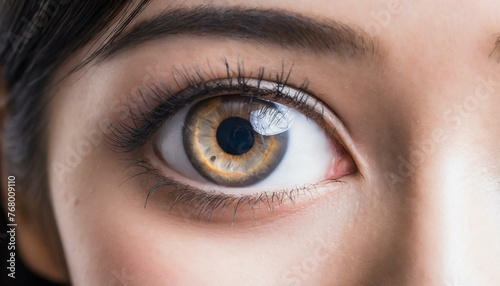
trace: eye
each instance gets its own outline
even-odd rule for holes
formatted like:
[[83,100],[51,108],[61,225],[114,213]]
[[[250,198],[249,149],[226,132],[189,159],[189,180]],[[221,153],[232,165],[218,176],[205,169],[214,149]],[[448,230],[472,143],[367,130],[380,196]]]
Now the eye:
[[[288,142],[288,130],[292,123],[292,119],[286,107],[261,100],[256,98],[234,95],[227,95],[208,99],[199,102],[189,109],[185,121],[182,133],[184,149],[190,162],[195,169],[208,180],[222,186],[242,187],[254,184],[264,179],[272,173],[280,163],[287,150]],[[167,144],[163,149],[168,148]]]
[[228,91],[199,100],[183,108],[163,124],[155,139],[155,153],[167,168],[169,176],[184,184],[193,186],[202,190],[215,190],[223,193],[237,195],[248,195],[259,191],[301,187],[307,185],[340,178],[355,171],[355,167],[350,156],[341,145],[334,132],[335,127],[326,119],[331,115],[329,109],[313,97],[301,91],[269,82],[258,82],[260,93]]

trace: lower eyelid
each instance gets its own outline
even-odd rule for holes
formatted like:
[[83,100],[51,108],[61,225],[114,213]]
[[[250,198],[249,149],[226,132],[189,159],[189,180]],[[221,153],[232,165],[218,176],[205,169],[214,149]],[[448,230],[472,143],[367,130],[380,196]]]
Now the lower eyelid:
[[[146,157],[147,157],[151,168],[153,168],[160,174],[168,178],[170,178],[183,185],[192,187],[201,191],[214,192],[235,196],[245,196],[250,190],[254,193],[256,192],[265,193],[263,192],[272,193],[273,191],[284,190],[284,187],[281,188],[277,187],[273,188],[267,187],[259,187],[251,186],[240,188],[230,188],[218,185],[210,182],[201,176],[192,179],[186,178],[173,169],[171,168],[166,168],[163,166],[164,162],[160,162],[158,158],[162,157],[153,154],[157,152],[153,146],[150,146],[150,151],[148,151]],[[341,182],[336,178],[325,177],[321,181],[308,183],[309,186],[320,186],[325,183],[332,182]],[[296,185],[289,188],[304,188],[305,185],[296,184]],[[180,176],[184,177],[181,179],[172,179]]]
[[327,180],[317,183],[285,190],[276,190],[249,196],[238,196],[222,195],[216,196],[197,189],[161,175],[162,171],[158,170],[149,162],[142,162],[136,171],[139,179],[143,179],[148,187],[147,196],[145,207],[158,209],[162,209],[176,217],[184,218],[188,217],[200,222],[221,223],[229,223],[251,221],[258,219],[272,221],[286,215],[295,213],[339,192],[343,192],[350,189],[350,183],[345,180]]
[[[158,190],[149,199],[151,204],[155,205],[155,207],[163,210],[173,216],[183,220],[189,219],[189,223],[202,223],[219,224],[230,226],[236,223],[243,227],[245,222],[252,224],[258,222],[259,225],[272,222],[283,217],[292,215],[314,207],[314,205],[348,188],[346,182],[328,181],[314,186],[310,186],[296,189],[289,193],[282,192],[270,193],[266,195],[236,198],[228,198],[202,197],[196,198],[191,194],[186,194],[186,190],[181,186],[173,187],[167,187]],[[209,205],[209,203],[217,205]]]
[[[172,168],[165,168],[165,162],[160,160],[161,156],[152,155],[156,152],[153,144],[148,144],[149,153],[146,157],[150,158],[158,174],[171,178],[167,180],[178,187],[160,187],[150,199],[157,198],[163,202],[163,207],[173,214],[179,215],[178,207],[183,211],[180,215],[186,214],[201,221],[234,222],[237,216],[237,221],[254,220],[257,212],[259,218],[268,218],[293,213],[333,193],[346,188],[346,184],[331,177],[325,177],[320,181],[314,184],[289,186],[285,189],[267,187],[259,190],[255,187],[235,188],[222,187],[208,181],[201,177],[196,180],[189,179],[178,173]],[[342,165],[337,168],[343,168],[345,175],[353,170]],[[334,141],[335,149],[342,147]],[[345,161],[351,156],[344,156]],[[351,158],[347,162],[352,162]],[[175,206],[171,207],[172,202]],[[250,192],[254,194],[247,195]]]

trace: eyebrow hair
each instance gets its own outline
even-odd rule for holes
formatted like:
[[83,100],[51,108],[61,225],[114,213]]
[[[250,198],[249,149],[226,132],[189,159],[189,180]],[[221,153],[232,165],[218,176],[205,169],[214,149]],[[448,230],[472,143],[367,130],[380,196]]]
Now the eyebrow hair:
[[332,53],[343,57],[374,56],[378,55],[378,46],[373,38],[360,29],[334,21],[323,21],[311,19],[298,14],[286,11],[225,7],[198,6],[190,8],[181,7],[167,10],[151,19],[140,22],[121,35],[115,35],[111,41],[104,45],[96,58],[100,61],[104,60],[122,51],[152,40],[170,36],[189,35],[215,35],[244,40],[250,40],[265,44],[274,44],[286,49],[294,48],[303,49],[316,53]]

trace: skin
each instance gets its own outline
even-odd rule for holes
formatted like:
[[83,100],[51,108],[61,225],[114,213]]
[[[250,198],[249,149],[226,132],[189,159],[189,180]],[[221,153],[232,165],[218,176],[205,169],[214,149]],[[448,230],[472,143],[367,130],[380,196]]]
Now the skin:
[[[247,209],[231,223],[223,214],[208,222],[201,221],[182,208],[169,214],[165,197],[154,196],[144,209],[145,189],[139,178],[127,180],[125,154],[113,152],[98,139],[75,167],[61,176],[51,167],[50,190],[71,281],[75,285],[494,285],[500,284],[498,269],[500,261],[500,136],[498,107],[500,103],[500,67],[497,61],[500,55],[492,52],[500,27],[500,7],[496,1],[398,1],[399,5],[389,6],[390,1],[216,1],[212,5],[222,5],[281,9],[317,19],[331,19],[363,28],[375,18],[374,13],[390,13],[391,19],[371,31],[379,43],[380,56],[371,60],[348,59],[213,36],[178,36],[146,43],[75,74],[53,91],[49,132],[49,166],[66,160],[71,148],[75,150],[93,134],[100,134],[102,119],[118,120],[111,103],[118,99],[126,102],[127,94],[157,76],[168,83],[173,66],[208,69],[207,58],[214,72],[223,77],[226,71],[218,59],[225,57],[232,68],[243,60],[247,71],[255,71],[263,65],[270,73],[279,73],[283,64],[294,67],[289,83],[299,85],[307,78],[311,83],[308,91],[334,110],[342,122],[337,132],[358,170],[342,178],[345,183],[324,183],[313,196],[302,196],[277,208],[274,215],[263,208],[256,210],[255,218]],[[145,19],[172,5],[196,5],[200,2],[188,1],[154,1],[136,20]],[[64,75],[91,49],[89,44],[58,69],[54,79]],[[148,144],[141,154],[156,161]]]

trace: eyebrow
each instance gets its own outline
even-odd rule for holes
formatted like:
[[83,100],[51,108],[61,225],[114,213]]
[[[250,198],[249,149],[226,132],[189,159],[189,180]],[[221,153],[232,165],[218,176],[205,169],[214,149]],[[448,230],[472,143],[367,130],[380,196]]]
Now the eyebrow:
[[111,41],[104,45],[97,58],[101,61],[117,54],[122,51],[156,39],[172,36],[187,35],[195,35],[206,36],[213,35],[233,38],[239,40],[249,40],[258,42],[262,44],[273,44],[285,49],[302,49],[315,53],[332,53],[342,57],[352,58],[361,56],[372,57],[378,55],[378,46],[372,37],[360,29],[330,20],[324,21],[307,18],[299,14],[278,10],[249,9],[245,8],[199,6],[190,8],[181,7],[167,10],[151,19],[145,20],[133,26],[121,35],[116,35]]

